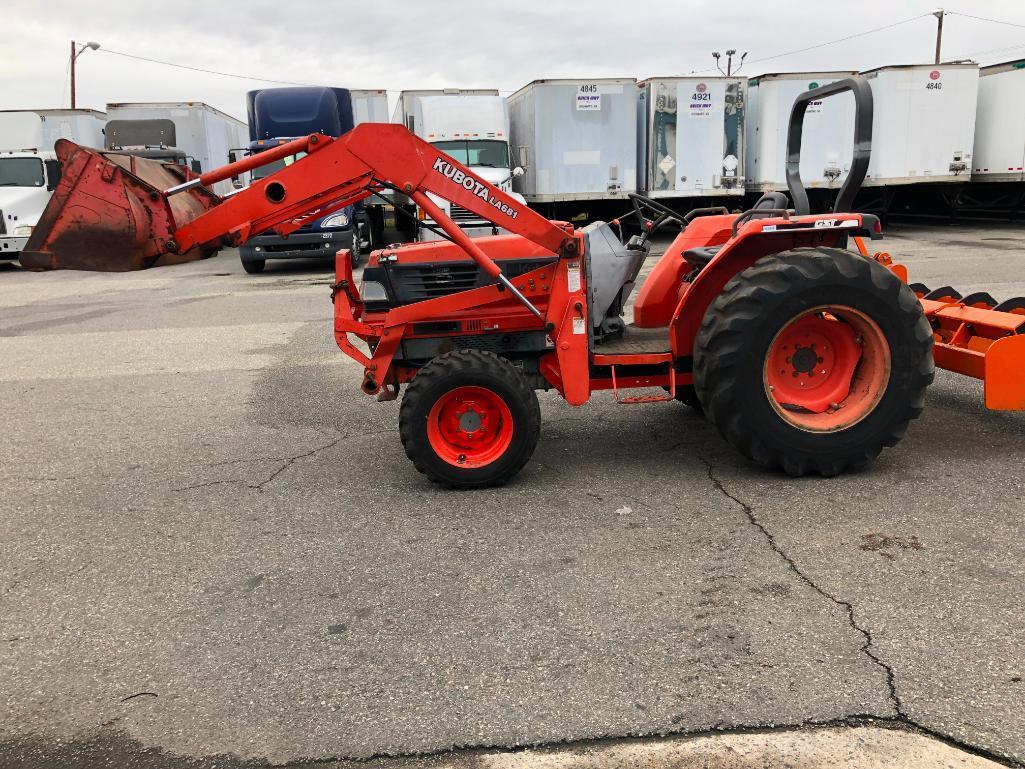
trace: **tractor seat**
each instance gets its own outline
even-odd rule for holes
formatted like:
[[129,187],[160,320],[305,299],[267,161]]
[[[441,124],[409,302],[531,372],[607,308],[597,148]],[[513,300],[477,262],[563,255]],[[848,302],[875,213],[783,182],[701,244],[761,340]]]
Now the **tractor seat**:
[[[683,258],[693,270],[701,271],[721,249],[722,245],[716,246],[699,247],[688,249],[683,252]],[[788,200],[785,194],[778,192],[770,192],[764,194],[757,200],[752,208],[756,211],[760,209],[785,209],[788,205]],[[760,215],[756,214],[750,218],[760,218],[760,216],[772,216],[775,214],[768,214]]]
[[755,203],[751,208],[755,210],[762,209],[786,209],[789,205],[789,201],[785,193],[779,192],[766,192]]
[[692,269],[700,271],[704,268],[721,249],[721,245],[717,246],[698,247],[685,250],[683,253],[683,258]]

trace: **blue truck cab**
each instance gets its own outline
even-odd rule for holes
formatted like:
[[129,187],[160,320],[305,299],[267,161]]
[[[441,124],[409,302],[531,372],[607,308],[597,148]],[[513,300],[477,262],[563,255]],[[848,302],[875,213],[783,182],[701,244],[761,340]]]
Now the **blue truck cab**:
[[[348,89],[321,87],[289,87],[256,90],[248,92],[249,153],[256,154],[298,137],[317,132],[337,138],[354,127],[352,100]],[[353,247],[353,232],[359,230],[353,262],[364,252],[360,247],[364,233],[369,231],[361,205],[344,208],[309,223],[287,236],[265,233],[253,236],[239,249],[243,267],[249,274],[263,271],[267,260],[323,258],[332,260],[340,249]],[[251,184],[300,159],[299,154],[253,170]]]

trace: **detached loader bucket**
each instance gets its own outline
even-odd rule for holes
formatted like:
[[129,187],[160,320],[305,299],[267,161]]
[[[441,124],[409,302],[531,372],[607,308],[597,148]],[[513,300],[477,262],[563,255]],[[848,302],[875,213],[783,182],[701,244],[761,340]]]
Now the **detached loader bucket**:
[[187,168],[128,155],[85,148],[66,140],[58,140],[55,149],[61,168],[61,179],[20,257],[22,266],[34,270],[71,269],[106,271],[127,271],[206,258],[216,252],[216,247],[197,248],[183,253],[168,252],[164,244],[173,240],[175,231],[218,203],[221,199],[201,186],[189,189],[187,193],[168,198],[163,191],[195,177]]

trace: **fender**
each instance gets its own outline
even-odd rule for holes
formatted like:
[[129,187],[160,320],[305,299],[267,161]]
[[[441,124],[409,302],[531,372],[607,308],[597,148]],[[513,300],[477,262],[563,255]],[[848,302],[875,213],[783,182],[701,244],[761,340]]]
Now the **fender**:
[[[676,358],[689,357],[693,354],[694,340],[707,309],[731,279],[764,256],[801,247],[832,247],[845,248],[849,236],[867,234],[861,214],[828,214],[826,215],[785,219],[773,218],[752,220],[743,225],[739,231],[710,262],[683,294],[675,310],[670,327],[670,347]],[[820,219],[824,224],[816,224]]]
[[691,269],[683,258],[683,252],[692,248],[726,244],[731,235],[731,228],[736,214],[699,217],[691,221],[677,236],[661,257],[641,286],[634,307],[634,325],[640,327],[664,327],[670,324],[679,301],[679,289],[684,278]]

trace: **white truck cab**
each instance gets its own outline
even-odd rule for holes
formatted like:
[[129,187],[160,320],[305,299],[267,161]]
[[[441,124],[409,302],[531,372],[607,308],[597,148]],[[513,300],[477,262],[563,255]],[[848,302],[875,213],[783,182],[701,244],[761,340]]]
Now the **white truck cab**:
[[[509,193],[522,202],[522,196],[512,192],[512,178],[522,173],[522,169],[512,167],[509,140],[509,119],[505,99],[499,95],[464,93],[416,95],[412,100],[411,130],[418,136],[447,154],[490,183]],[[464,209],[432,195],[431,199],[471,237],[497,234],[501,231],[495,225]],[[426,226],[420,226],[417,240],[435,240],[441,237]],[[433,224],[420,209],[416,209],[417,220],[428,225]]]
[[59,178],[59,167],[54,152],[18,151],[0,151],[0,236],[0,259],[18,259],[35,225],[46,206]]
[[86,146],[103,147],[104,113],[91,110],[56,109],[52,110],[0,111],[0,259],[18,259],[59,180],[59,167],[53,147],[58,138],[66,138]]

